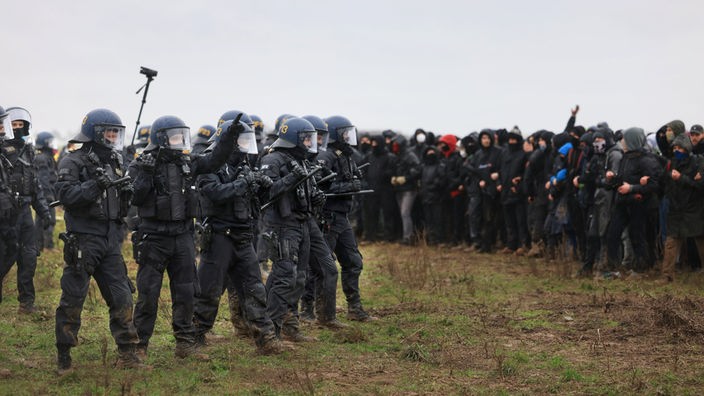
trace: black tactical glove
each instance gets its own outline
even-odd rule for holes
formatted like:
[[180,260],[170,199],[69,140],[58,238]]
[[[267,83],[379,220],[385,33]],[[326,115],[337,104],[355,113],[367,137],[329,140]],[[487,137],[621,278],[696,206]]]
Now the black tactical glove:
[[227,133],[232,136],[236,138],[238,137],[240,133],[244,132],[245,127],[240,124],[240,120],[242,116],[243,113],[240,113],[228,128]]
[[302,179],[306,177],[307,176],[307,172],[306,171],[298,162],[292,161],[291,164],[292,168],[291,170],[291,174],[294,174],[297,179]]
[[152,155],[148,153],[141,156],[141,168],[145,173],[152,174],[154,173],[156,165],[156,158]]
[[41,216],[41,221],[43,229],[46,230],[50,228],[53,224],[52,223],[50,214],[47,212]]
[[357,192],[355,191],[360,191],[362,186],[361,182],[362,181],[356,178],[354,179],[353,179],[351,184],[352,190],[352,191]]
[[273,184],[273,182],[270,177],[260,172],[255,172],[256,178],[257,176],[257,181],[262,188],[265,189],[269,189]]
[[316,189],[312,192],[311,197],[311,204],[316,207],[321,207],[325,204],[326,200],[326,196],[324,192],[322,190]]
[[101,174],[97,176],[96,181],[96,182],[98,186],[101,190],[106,190],[110,185],[112,181],[111,180],[108,176],[107,174]]

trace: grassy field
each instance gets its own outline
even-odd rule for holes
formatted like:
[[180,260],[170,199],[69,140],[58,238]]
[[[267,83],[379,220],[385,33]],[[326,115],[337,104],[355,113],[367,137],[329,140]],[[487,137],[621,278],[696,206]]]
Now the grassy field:
[[[488,394],[703,394],[704,386],[704,273],[683,273],[674,286],[656,286],[652,279],[597,281],[569,278],[575,264],[490,255],[427,247],[410,248],[392,244],[362,245],[366,265],[362,280],[364,304],[380,319],[376,322],[356,324],[341,333],[307,326],[304,331],[319,338],[318,342],[297,345],[296,350],[277,356],[258,356],[251,341],[235,337],[228,319],[227,301],[223,298],[215,333],[226,337],[207,348],[212,361],[179,360],[173,357],[174,342],[170,328],[170,303],[168,285],[165,281],[159,315],[148,362],[155,370],[148,372],[114,370],[116,351],[108,329],[107,308],[94,284],[85,305],[79,346],[72,351],[77,371],[61,379],[55,375],[54,312],[60,294],[59,285],[62,264],[60,251],[42,253],[36,274],[37,302],[45,313],[18,317],[14,269],[4,281],[5,300],[0,306],[0,395],[51,394],[89,395],[98,394],[259,394]],[[344,296],[338,291],[339,316],[344,320]],[[132,260],[127,262],[133,280],[137,268]],[[126,258],[132,258],[129,244],[125,245]]]

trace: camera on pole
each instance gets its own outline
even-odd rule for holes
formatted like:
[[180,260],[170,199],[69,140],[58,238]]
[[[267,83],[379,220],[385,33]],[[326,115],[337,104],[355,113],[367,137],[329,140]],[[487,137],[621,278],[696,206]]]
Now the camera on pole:
[[140,123],[141,116],[148,92],[149,86],[152,81],[157,75],[158,71],[142,66],[140,68],[140,74],[144,74],[147,78],[147,82],[135,92],[138,94],[144,89],[144,92],[140,109],[133,134],[131,144],[134,145],[135,136],[139,127]]

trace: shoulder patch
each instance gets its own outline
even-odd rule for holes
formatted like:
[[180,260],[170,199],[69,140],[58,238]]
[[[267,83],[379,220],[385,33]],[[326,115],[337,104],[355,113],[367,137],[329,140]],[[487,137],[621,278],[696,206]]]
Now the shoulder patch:
[[66,168],[62,168],[60,169],[59,170],[59,175],[69,174],[71,173],[70,169]]
[[263,165],[262,165],[260,169],[263,170],[267,169],[269,168],[269,164],[265,164]]

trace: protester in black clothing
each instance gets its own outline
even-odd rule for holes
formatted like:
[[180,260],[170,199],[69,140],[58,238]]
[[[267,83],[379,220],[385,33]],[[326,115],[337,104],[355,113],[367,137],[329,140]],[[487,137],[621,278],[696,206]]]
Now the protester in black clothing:
[[527,223],[527,201],[522,184],[527,159],[527,155],[523,149],[523,138],[520,130],[516,125],[508,134],[508,141],[507,148],[500,157],[500,175],[498,189],[500,193],[500,197],[507,233],[507,244],[502,253],[509,254],[524,255],[530,248],[530,238]]
[[402,244],[411,244],[415,226],[419,224],[414,220],[412,211],[415,203],[418,192],[418,182],[420,177],[421,171],[420,161],[417,155],[409,148],[407,139],[401,135],[397,135],[394,144],[394,153],[397,157],[396,165],[393,170],[393,174],[391,181],[395,192],[396,200],[400,214],[402,226]]
[[363,197],[364,239],[368,241],[376,241],[380,240],[391,241],[394,235],[394,222],[398,209],[391,180],[396,164],[396,156],[388,151],[382,136],[373,136],[371,140],[371,153],[364,158],[369,164],[365,171],[364,178],[367,188],[374,190],[374,192]]
[[698,124],[694,124],[690,129],[690,137],[693,147],[692,154],[696,155],[700,155],[704,154],[704,128]]
[[494,138],[493,131],[487,129],[480,131],[479,138],[480,148],[475,154],[471,163],[464,165],[470,176],[470,183],[466,190],[470,196],[469,211],[471,226],[481,230],[479,251],[487,253],[492,251],[496,238],[498,225],[498,214],[500,207],[499,195],[496,188],[499,177],[501,149],[494,146]]
[[445,134],[439,139],[437,146],[441,154],[441,160],[445,163],[447,176],[446,187],[446,192],[444,196],[442,209],[445,226],[440,241],[457,245],[463,242],[466,222],[465,215],[467,202],[464,190],[459,188],[462,186],[462,167],[463,159],[457,149],[458,140],[456,136],[449,134]]
[[642,129],[633,127],[623,131],[623,143],[624,153],[617,173],[611,172],[606,172],[606,181],[616,189],[615,203],[607,236],[607,263],[609,271],[617,268],[619,264],[619,250],[621,246],[621,234],[628,227],[630,240],[633,247],[634,257],[633,270],[639,272],[651,266],[651,256],[647,250],[646,231],[647,207],[649,200],[653,199],[659,188],[662,169],[657,159],[645,150],[645,135]]
[[420,182],[420,191],[426,228],[426,240],[429,245],[435,245],[441,242],[443,223],[442,208],[446,200],[444,199],[447,192],[447,168],[446,163],[440,160],[441,153],[435,147],[427,147],[423,157],[423,164]]

